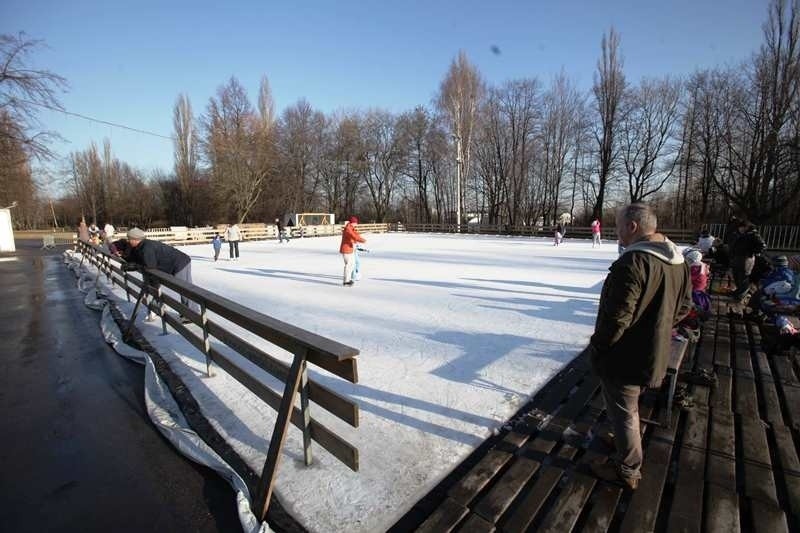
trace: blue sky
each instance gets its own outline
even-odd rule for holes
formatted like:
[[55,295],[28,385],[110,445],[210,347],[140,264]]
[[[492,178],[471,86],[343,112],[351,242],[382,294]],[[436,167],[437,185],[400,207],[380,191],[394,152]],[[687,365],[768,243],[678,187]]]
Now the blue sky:
[[[29,36],[45,40],[49,48],[38,52],[34,62],[67,78],[71,89],[60,98],[67,110],[170,136],[172,107],[179,92],[188,93],[196,113],[202,112],[219,85],[236,75],[254,99],[261,75],[268,75],[279,111],[303,97],[320,110],[378,107],[400,112],[430,102],[446,69],[459,49],[463,49],[490,83],[534,75],[546,82],[563,68],[584,89],[591,85],[603,32],[613,25],[619,30],[627,78],[688,73],[698,67],[734,64],[749,57],[760,45],[768,0],[578,1],[377,1],[215,2],[195,1],[141,2],[3,0],[0,4],[0,33],[26,32]],[[172,142],[45,111],[40,115],[44,126],[61,134],[66,141],[53,146],[63,156],[109,137],[116,156],[144,170],[172,168]],[[493,45],[500,49],[500,55],[490,51]]]

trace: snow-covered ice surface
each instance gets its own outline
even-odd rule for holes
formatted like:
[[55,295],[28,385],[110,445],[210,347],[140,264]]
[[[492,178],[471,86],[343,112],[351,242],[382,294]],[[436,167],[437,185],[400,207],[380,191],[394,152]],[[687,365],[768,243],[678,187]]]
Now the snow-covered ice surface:
[[[360,472],[353,472],[314,443],[314,465],[303,466],[301,433],[292,425],[285,445],[275,492],[289,512],[311,531],[381,531],[387,529],[585,347],[593,328],[601,286],[611,262],[617,257],[616,242],[592,249],[590,241],[569,241],[555,248],[550,239],[391,233],[365,235],[370,253],[362,255],[362,280],[351,288],[342,286],[342,259],[338,253],[339,237],[294,239],[289,243],[241,242],[241,260],[213,262],[211,245],[182,247],[192,258],[194,283],[259,311],[359,349],[359,384],[349,384],[309,365],[311,377],[357,401],[361,410],[360,428],[351,428],[312,403],[312,415],[360,449]],[[203,356],[177,335],[160,336],[160,322],[139,325],[141,329],[191,389],[206,416],[256,472],[261,472],[276,413],[220,369],[207,379]],[[247,337],[270,353],[288,361],[290,356],[262,341]],[[271,378],[242,359],[242,364],[273,385]]]

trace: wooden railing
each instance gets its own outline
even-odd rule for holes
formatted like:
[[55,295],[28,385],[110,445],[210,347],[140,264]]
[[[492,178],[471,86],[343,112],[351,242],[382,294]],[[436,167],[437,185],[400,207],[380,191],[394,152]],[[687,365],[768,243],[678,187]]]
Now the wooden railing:
[[[545,227],[501,224],[463,224],[459,227],[455,224],[412,224],[398,224],[392,225],[401,231],[474,234],[505,235],[546,237],[553,237],[553,229]],[[673,241],[684,243],[693,242],[697,239],[695,230],[673,229],[659,229]],[[565,238],[573,237],[591,239],[591,227],[566,226]],[[612,228],[602,228],[601,233],[602,239],[610,241],[616,241],[616,230]]]
[[[217,232],[224,237],[224,231],[213,228],[190,228],[183,230],[158,229],[146,231],[147,238],[175,245],[209,243]],[[343,225],[338,224],[334,225],[326,224],[324,225],[286,227],[286,231],[290,232],[292,238],[328,236],[341,235]],[[269,240],[278,238],[277,225],[254,225],[241,227],[240,231],[243,241],[254,240]],[[390,231],[390,224],[383,223],[375,224],[358,224],[358,230],[363,233],[378,233]]]
[[[122,260],[86,242],[78,241],[77,246],[83,258],[97,268],[96,284],[104,273],[110,282],[123,288],[128,298],[136,297],[136,305],[130,319],[130,325],[135,320],[138,307],[142,303],[161,317],[162,330],[166,334],[168,324],[205,355],[207,375],[211,376],[211,362],[216,364],[277,412],[277,418],[257,490],[253,501],[254,509],[263,521],[266,516],[289,423],[302,430],[305,465],[311,465],[311,440],[315,441],[352,470],[359,471],[359,456],[357,448],[311,417],[310,401],[316,404],[353,427],[359,426],[359,408],[355,402],[308,377],[307,364],[312,364],[352,383],[358,382],[357,363],[358,350],[276,319],[157,270],[148,269],[141,275],[122,270]],[[271,389],[211,342],[212,337],[285,384],[282,392]],[[217,317],[224,319],[293,355],[290,365],[271,355],[231,331]],[[164,291],[163,286],[199,305],[199,312],[184,305],[177,299]],[[200,331],[194,331],[167,310],[172,309],[190,320]],[[300,408],[294,405],[299,392]]]
[[[757,227],[759,232],[764,240],[768,250],[781,251],[796,251],[800,250],[800,225],[764,225]],[[709,227],[710,234],[719,238],[724,239],[726,232],[727,224],[711,224]]]
[[[527,226],[499,224],[460,224],[460,233],[469,234],[516,235],[547,237],[553,237],[553,230],[549,228],[543,228],[535,226]],[[758,227],[769,251],[800,251],[800,226],[765,226]],[[403,224],[390,224],[390,231],[430,232],[445,233],[459,233],[456,224],[419,224],[415,223]],[[675,242],[684,244],[695,243],[698,237],[698,231],[694,229],[669,228],[665,229],[660,228],[659,232],[663,233]],[[566,238],[573,237],[591,239],[591,227],[566,226]],[[617,237],[615,227],[604,227],[601,232],[602,240],[615,241]],[[725,230],[725,224],[710,224],[710,233],[716,237],[724,238]]]

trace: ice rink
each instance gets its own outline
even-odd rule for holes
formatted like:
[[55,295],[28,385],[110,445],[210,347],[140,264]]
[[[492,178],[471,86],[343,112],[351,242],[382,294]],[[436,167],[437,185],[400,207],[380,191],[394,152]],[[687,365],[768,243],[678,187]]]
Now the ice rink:
[[[550,239],[391,233],[366,235],[369,253],[362,254],[362,277],[354,287],[343,287],[339,237],[297,239],[281,244],[275,241],[241,243],[241,260],[228,261],[226,244],[218,262],[213,262],[211,245],[182,247],[192,258],[195,284],[272,316],[359,349],[359,383],[353,385],[312,370],[313,378],[357,400],[361,410],[361,426],[354,430],[318,409],[311,413],[360,449],[360,472],[354,473],[315,445],[315,465],[303,467],[300,432],[291,427],[276,485],[277,495],[294,516],[312,531],[381,531],[390,526],[492,432],[502,425],[525,401],[584,348],[592,331],[602,282],[618,251],[615,242],[593,249],[589,241],[569,241],[555,248]],[[207,417],[257,472],[262,467],[276,413],[220,370],[212,379],[205,378],[203,357],[177,335],[161,336],[159,324],[142,324],[150,341],[176,363],[174,367],[192,390]],[[260,342],[272,354],[280,353]]]

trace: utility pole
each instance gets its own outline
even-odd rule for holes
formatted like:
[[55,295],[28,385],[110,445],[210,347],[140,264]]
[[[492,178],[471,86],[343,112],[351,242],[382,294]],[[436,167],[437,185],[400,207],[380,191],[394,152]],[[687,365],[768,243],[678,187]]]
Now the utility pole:
[[58,228],[58,224],[53,205],[52,199],[49,199],[49,203],[54,222],[54,228],[56,229]]
[[458,135],[454,135],[456,142],[457,155],[456,160],[456,177],[457,213],[457,218],[456,222],[457,226],[457,232],[460,233],[461,213],[461,166],[462,162],[461,153],[461,137]]

